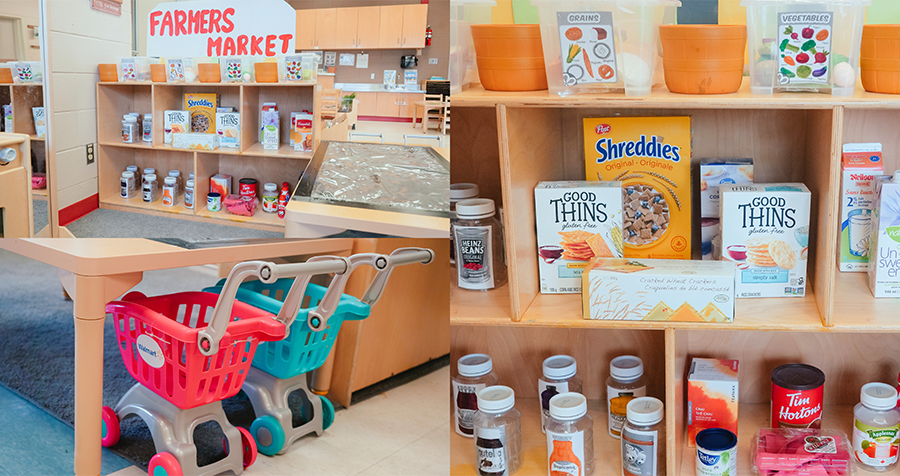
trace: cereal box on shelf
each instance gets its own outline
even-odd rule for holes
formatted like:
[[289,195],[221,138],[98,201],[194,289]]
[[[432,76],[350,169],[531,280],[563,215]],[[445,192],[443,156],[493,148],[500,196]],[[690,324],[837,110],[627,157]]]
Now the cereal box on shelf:
[[722,259],[736,263],[735,274],[736,298],[773,297],[804,297],[807,281],[806,274],[810,235],[809,221],[811,196],[806,186],[800,183],[720,185],[721,201]]
[[663,260],[632,258],[592,258],[582,275],[582,289],[584,319],[667,321],[690,322],[734,322],[734,263],[721,261]]
[[165,110],[164,115],[164,143],[168,144],[172,144],[172,134],[189,132],[190,122],[190,111]]
[[240,114],[236,112],[217,112],[215,116],[216,118],[216,131],[218,135],[220,148],[240,148]]
[[687,117],[617,117],[613,118],[584,118],[584,131],[586,174],[588,180],[621,181],[623,190],[623,231],[626,257],[660,259],[691,259],[691,119]]
[[184,106],[186,110],[190,111],[190,116],[191,132],[214,134],[216,133],[216,113],[219,102],[218,94],[212,93],[208,94],[184,94]]
[[535,189],[537,240],[537,253],[542,293],[581,293],[581,274],[590,259],[596,257],[623,257],[622,220],[622,197],[621,184],[616,182],[564,181],[560,182],[540,182]]
[[875,297],[900,297],[900,171],[896,171],[893,176],[881,176],[876,182],[876,190],[872,216],[874,220],[871,227],[870,238],[871,260],[867,269],[869,286]]
[[865,272],[869,262],[869,243],[876,178],[884,173],[880,143],[865,143],[861,144],[844,144],[842,158],[842,183],[839,270],[846,272]]
[[702,159],[700,167],[700,206],[702,218],[718,218],[720,205],[719,184],[736,184],[753,183],[753,159]]
[[211,151],[219,148],[219,136],[215,134],[193,133],[172,133],[172,147],[176,149],[198,150]]
[[737,435],[739,391],[738,380],[739,360],[693,358],[688,375],[687,401],[688,447],[694,447],[697,433],[708,428],[724,428]]

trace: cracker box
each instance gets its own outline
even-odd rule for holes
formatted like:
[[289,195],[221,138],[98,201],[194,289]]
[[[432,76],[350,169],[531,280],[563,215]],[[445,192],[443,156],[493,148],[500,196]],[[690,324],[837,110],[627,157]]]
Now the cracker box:
[[734,322],[734,263],[720,261],[662,260],[633,258],[592,258],[582,275],[583,314],[585,319],[697,322]]
[[184,106],[186,110],[190,111],[191,132],[212,134],[216,134],[216,113],[218,106],[218,94],[213,93],[209,94],[184,94]]
[[773,297],[804,297],[807,281],[806,274],[810,236],[810,192],[804,184],[797,183],[779,184],[720,185],[721,203],[722,259],[736,262],[735,276],[736,298]]
[[842,167],[841,228],[839,251],[839,270],[846,272],[865,272],[868,267],[869,243],[872,221],[872,212],[876,178],[884,172],[880,143],[865,143],[863,144],[843,144]]
[[749,159],[702,159],[700,167],[700,204],[701,218],[718,218],[720,205],[719,184],[740,184],[753,183],[753,160]]
[[537,237],[537,253],[542,293],[581,293],[581,275],[589,260],[594,257],[621,258],[623,254],[622,223],[622,198],[621,183],[615,182],[564,181],[560,182],[540,182],[535,189]]
[[626,257],[660,259],[691,259],[691,123],[689,117],[640,117],[628,118],[584,118],[585,159],[587,180],[621,181],[623,189],[623,227]]
[[219,147],[219,136],[215,134],[195,133],[174,133],[172,136],[172,148],[178,149],[212,151]]
[[165,110],[164,113],[164,143],[168,144],[172,144],[172,134],[189,132],[190,122],[190,111]]
[[39,139],[46,139],[46,128],[45,111],[43,107],[33,107],[32,110],[34,123],[36,134]]
[[728,360],[693,358],[688,375],[687,402],[688,446],[694,447],[697,433],[708,428],[723,428],[737,434],[739,390],[738,383],[739,360]]
[[240,114],[236,112],[216,112],[216,130],[219,140],[219,146],[223,148],[229,148],[240,149]]
[[900,171],[896,171],[893,176],[881,176],[876,182],[876,188],[873,212],[873,219],[870,238],[871,260],[867,269],[869,286],[875,297],[900,297]]

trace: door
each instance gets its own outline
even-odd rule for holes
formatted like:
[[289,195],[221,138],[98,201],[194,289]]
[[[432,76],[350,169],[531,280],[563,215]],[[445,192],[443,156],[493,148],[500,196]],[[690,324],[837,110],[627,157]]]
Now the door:
[[380,14],[381,22],[380,20],[379,48],[397,48],[401,46],[401,37],[402,31],[404,6],[400,5],[382,6]]
[[402,46],[406,48],[423,48],[425,45],[425,33],[427,26],[427,14],[428,4],[417,4],[415,5],[404,5],[403,8]]
[[323,49],[335,48],[336,28],[336,17],[337,9],[333,8],[329,9],[316,9],[316,48]]
[[316,10],[297,10],[295,47],[297,50],[306,49],[312,49],[315,47],[316,25]]
[[388,117],[400,117],[400,93],[377,93],[377,116]]
[[[343,49],[352,49],[358,47],[358,39],[357,34],[358,32],[359,8],[339,8],[336,11],[335,44],[334,48]],[[366,22],[364,17],[363,22]]]
[[363,7],[357,8],[358,14],[357,48],[363,48],[370,49],[379,47],[379,42],[381,14],[381,7],[376,6],[374,7]]
[[378,93],[361,93],[356,93],[358,102],[358,116],[374,116],[378,115],[377,99]]

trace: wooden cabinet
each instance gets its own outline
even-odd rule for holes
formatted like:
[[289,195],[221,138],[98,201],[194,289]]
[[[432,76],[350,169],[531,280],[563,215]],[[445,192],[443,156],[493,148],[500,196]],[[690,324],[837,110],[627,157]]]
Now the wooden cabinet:
[[341,8],[336,10],[335,44],[333,48],[342,49],[349,49],[358,47],[358,34],[359,8]]
[[428,4],[418,4],[414,5],[403,5],[403,21],[401,41],[401,46],[405,48],[424,48],[425,44],[425,33],[427,25],[427,18]]
[[377,6],[373,7],[363,7],[357,8],[358,12],[357,48],[365,48],[370,49],[379,47],[380,23],[382,7]]
[[316,10],[297,10],[295,48],[299,50],[306,49],[311,49],[315,48],[316,34]]
[[316,48],[321,49],[326,49],[335,48],[336,44],[336,21],[337,9],[333,8],[329,9],[320,9],[316,10]]
[[379,92],[377,95],[377,116],[388,117],[400,117],[400,93],[395,93]]
[[330,75],[317,75],[317,82],[321,84],[323,90],[334,89],[334,76]]
[[415,102],[424,101],[424,94],[404,93],[400,93],[400,105],[400,112],[399,117],[406,118],[412,118],[414,115]]
[[380,49],[423,48],[425,44],[425,30],[427,26],[428,4],[318,9],[297,10],[295,45],[297,50],[319,49]]
[[356,92],[358,103],[358,115],[363,116],[376,116],[378,111],[377,100],[378,93],[372,92]]
[[379,48],[401,48],[404,6],[400,5],[394,6],[382,6],[380,14],[380,23]]

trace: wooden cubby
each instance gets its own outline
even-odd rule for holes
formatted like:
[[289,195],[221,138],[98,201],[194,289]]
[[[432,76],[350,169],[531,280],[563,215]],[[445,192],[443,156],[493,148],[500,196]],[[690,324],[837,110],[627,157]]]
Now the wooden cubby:
[[[290,144],[290,113],[308,110],[314,115],[314,149],[320,143],[320,104],[321,86],[317,83],[124,83],[102,82],[97,84],[100,206],[106,208],[239,226],[278,232],[284,232],[284,220],[277,218],[277,214],[265,213],[259,208],[254,216],[248,217],[232,214],[226,211],[210,212],[205,208],[210,176],[220,173],[231,175],[235,193],[240,178],[254,178],[258,180],[258,191],[261,196],[263,184],[289,182],[292,188],[296,186],[313,153],[294,151]],[[213,151],[180,150],[164,143],[164,110],[184,110],[184,93],[217,93],[220,107],[235,107],[240,114],[241,126],[241,144],[239,149],[220,148]],[[151,166],[164,175],[170,170],[180,170],[185,181],[191,171],[195,176],[195,208],[184,209],[181,198],[174,207],[163,207],[160,201],[147,204],[139,199],[122,199],[119,195],[119,178],[127,165],[137,165],[141,170]],[[264,102],[276,102],[280,113],[280,149],[264,151],[259,140],[259,120],[260,108]],[[121,118],[129,112],[152,113],[152,143],[123,144],[121,137]]]
[[[43,107],[43,89],[42,84],[26,83],[16,83],[14,84],[0,84],[0,105],[12,105],[13,113],[13,130],[8,132],[26,134],[30,135],[31,147],[37,160],[37,168],[31,172],[45,172],[46,154],[45,139],[37,137],[32,112],[32,107]],[[47,188],[38,190],[32,189],[32,198],[42,200],[47,200]]]

